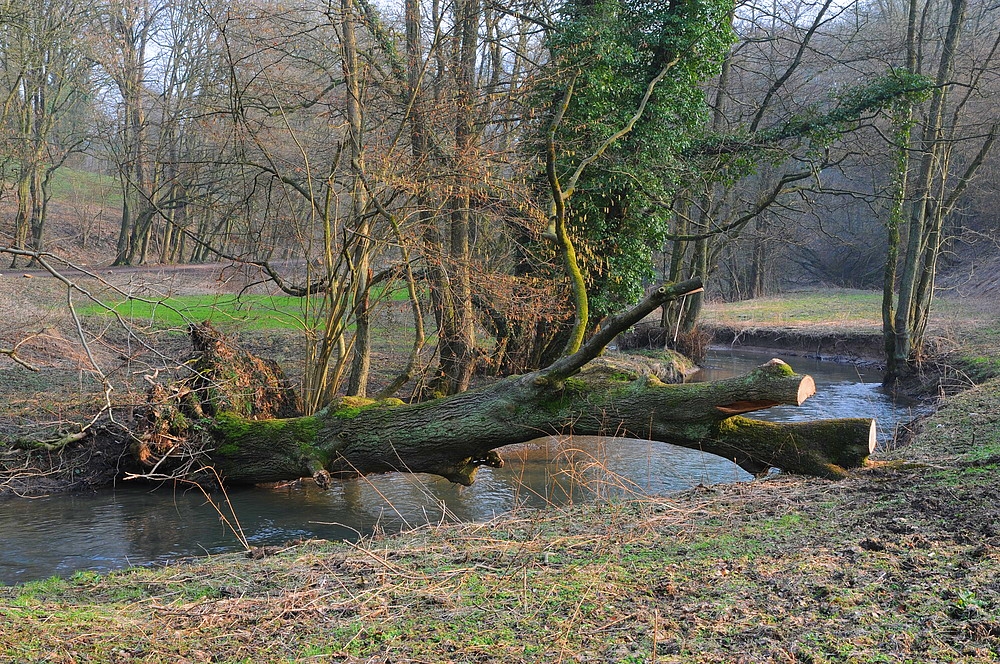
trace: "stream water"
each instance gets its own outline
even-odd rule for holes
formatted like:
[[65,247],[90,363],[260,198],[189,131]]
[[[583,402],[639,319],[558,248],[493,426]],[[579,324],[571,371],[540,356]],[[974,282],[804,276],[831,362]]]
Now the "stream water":
[[[503,469],[482,468],[473,487],[460,487],[437,477],[395,474],[337,483],[328,491],[319,491],[309,481],[279,489],[257,489],[229,492],[232,512],[222,509],[229,522],[237,525],[251,545],[279,544],[298,538],[353,539],[380,529],[389,532],[443,520],[480,521],[523,507],[561,505],[615,494],[672,492],[701,484],[746,481],[751,477],[729,461],[692,450],[641,440],[576,437],[563,439],[547,438],[501,451],[507,463]],[[10,584],[83,570],[105,571],[128,566],[161,563],[184,557],[232,551],[242,548],[230,525],[221,518],[220,513],[199,491],[168,491],[126,485],[92,494],[0,502],[0,583]],[[876,417],[881,441],[891,437],[897,424],[909,421],[916,414],[908,405],[895,403],[879,389],[879,373],[866,373],[851,366],[790,357],[794,370],[814,376],[818,393],[801,407],[775,407],[757,415],[765,419],[781,421],[835,417]],[[738,351],[713,351],[700,378],[711,380],[746,372],[771,356]]]

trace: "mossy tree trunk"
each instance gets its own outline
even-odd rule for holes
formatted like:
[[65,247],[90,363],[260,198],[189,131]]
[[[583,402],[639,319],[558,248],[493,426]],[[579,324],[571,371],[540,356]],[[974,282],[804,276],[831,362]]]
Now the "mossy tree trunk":
[[460,484],[471,484],[479,465],[499,466],[502,462],[495,449],[551,434],[609,435],[662,441],[709,452],[733,460],[754,473],[775,466],[791,472],[832,477],[842,477],[848,468],[860,466],[872,450],[873,421],[867,418],[793,424],[770,423],[732,415],[773,405],[800,403],[812,379],[794,374],[784,362],[771,362],[742,377],[711,383],[667,385],[653,375],[632,373],[627,364],[598,359],[576,376],[551,384],[541,372],[509,378],[486,389],[412,405],[344,398],[339,405],[311,417],[256,421],[229,416],[217,417],[210,431],[217,444],[211,456],[216,469],[230,482],[252,483],[273,481],[328,472],[336,477],[388,472],[424,472],[440,475]]
[[480,465],[503,465],[496,449],[550,434],[607,435],[662,441],[709,452],[733,460],[755,474],[772,467],[803,474],[838,477],[863,464],[874,446],[874,420],[851,419],[795,424],[776,424],[744,418],[740,414],[780,404],[800,404],[815,392],[812,378],[795,374],[787,364],[775,359],[743,376],[709,383],[668,384],[660,380],[664,367],[635,359],[597,357],[616,334],[649,314],[662,303],[701,288],[696,280],[659,288],[635,308],[611,320],[575,354],[562,358],[543,370],[502,380],[483,389],[415,404],[348,397],[311,417],[255,420],[243,414],[221,413],[201,422],[201,446],[220,475],[229,483],[270,482],[312,475],[323,484],[330,477],[389,472],[423,472],[437,474],[459,484],[471,484]]

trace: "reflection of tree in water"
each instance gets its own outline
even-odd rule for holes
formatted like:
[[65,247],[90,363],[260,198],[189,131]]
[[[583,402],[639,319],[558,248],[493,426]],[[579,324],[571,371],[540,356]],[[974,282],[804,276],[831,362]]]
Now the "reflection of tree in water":
[[359,479],[346,479],[341,484],[341,495],[348,510],[353,512],[360,513],[364,510],[364,506]]
[[[177,490],[172,492],[163,489],[159,491],[146,493],[130,492],[127,502],[123,501],[122,508],[125,512],[124,523],[124,534],[129,544],[129,555],[145,560],[159,560],[171,555],[196,555],[208,552],[214,552],[239,546],[238,538],[220,517],[218,509],[197,489]],[[210,496],[220,509],[226,509],[224,496],[216,493]]]

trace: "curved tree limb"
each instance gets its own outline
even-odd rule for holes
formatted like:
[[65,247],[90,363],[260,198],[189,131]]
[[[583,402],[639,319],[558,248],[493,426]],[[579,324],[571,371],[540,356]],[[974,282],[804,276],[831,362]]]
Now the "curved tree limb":
[[703,285],[700,278],[694,278],[681,282],[662,285],[646,296],[642,301],[626,312],[612,317],[584,344],[572,355],[564,356],[540,372],[540,380],[558,382],[576,373],[586,364],[600,355],[603,350],[619,334],[637,323],[662,305],[681,297],[703,291]]

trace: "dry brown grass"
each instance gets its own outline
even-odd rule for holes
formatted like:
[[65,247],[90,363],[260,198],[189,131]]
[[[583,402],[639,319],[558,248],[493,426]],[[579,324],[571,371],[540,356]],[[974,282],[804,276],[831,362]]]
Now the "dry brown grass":
[[[994,661],[1000,646],[999,593],[993,580],[999,535],[986,529],[1000,502],[996,490],[977,480],[959,485],[928,479],[921,470],[879,467],[839,484],[786,477],[710,490],[697,489],[673,498],[649,498],[517,514],[487,523],[424,528],[398,537],[374,537],[356,544],[300,543],[281,550],[215,557],[159,570],[136,570],[102,576],[83,574],[67,582],[48,581],[0,591],[0,642],[11,661],[148,661],[552,662],[557,661],[763,662]],[[957,512],[944,501],[949,492],[959,496],[979,492],[978,513]]]

